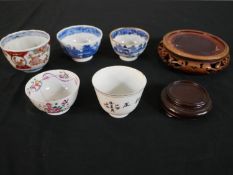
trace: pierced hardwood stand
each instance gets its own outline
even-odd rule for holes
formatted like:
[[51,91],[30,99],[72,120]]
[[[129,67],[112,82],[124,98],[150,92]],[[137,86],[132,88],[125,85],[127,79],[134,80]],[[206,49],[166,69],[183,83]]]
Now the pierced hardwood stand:
[[158,52],[163,62],[164,62],[169,66],[175,69],[190,73],[207,74],[214,72],[218,72],[224,69],[228,66],[230,62],[229,47],[223,40],[218,37],[208,33],[200,31],[192,30],[177,30],[169,33],[164,36],[162,41],[159,44],[158,48]]

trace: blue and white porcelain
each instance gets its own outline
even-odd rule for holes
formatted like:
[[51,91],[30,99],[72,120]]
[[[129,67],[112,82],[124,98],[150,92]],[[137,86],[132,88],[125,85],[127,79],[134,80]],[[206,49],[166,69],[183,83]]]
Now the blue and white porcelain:
[[66,53],[70,56],[71,56],[74,61],[80,62],[84,62],[88,61],[92,59],[94,54],[98,51],[101,41],[103,35],[102,30],[96,27],[87,25],[75,25],[77,26],[72,26],[65,28],[61,30],[57,33],[57,38],[61,45],[61,46],[65,52]]
[[113,48],[115,52],[119,55],[120,59],[124,60],[125,61],[133,61],[137,59],[138,57],[145,49],[149,40],[149,35],[146,31],[139,28],[131,27],[123,27],[125,28],[120,28],[113,30],[110,34],[110,40]]

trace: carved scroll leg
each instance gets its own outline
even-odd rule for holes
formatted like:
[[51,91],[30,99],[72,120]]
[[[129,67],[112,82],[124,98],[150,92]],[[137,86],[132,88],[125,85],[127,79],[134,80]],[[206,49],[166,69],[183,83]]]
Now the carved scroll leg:
[[161,57],[164,62],[168,62],[169,57],[169,53],[165,47],[164,48],[163,41],[160,41],[160,42],[157,49],[158,51],[159,56]]
[[210,63],[208,67],[206,69],[207,73],[216,72],[220,71],[228,66],[230,62],[230,57],[229,55],[227,56],[221,60],[215,63]]

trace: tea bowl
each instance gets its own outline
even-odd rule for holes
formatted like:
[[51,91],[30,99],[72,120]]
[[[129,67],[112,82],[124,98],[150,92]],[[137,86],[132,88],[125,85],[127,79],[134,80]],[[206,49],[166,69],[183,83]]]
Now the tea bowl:
[[145,49],[149,40],[149,35],[146,31],[139,28],[130,27],[126,27],[124,28],[120,28],[113,30],[110,34],[110,40],[113,48],[116,54],[118,54],[121,60],[126,61],[133,61],[137,59],[138,57]]
[[147,82],[147,80],[144,74],[138,70],[130,67],[124,66],[112,66],[101,69],[94,74],[92,78],[92,83],[94,87],[97,97],[102,108],[111,116],[115,118],[121,118],[125,117],[134,110],[137,106],[139,102]]
[[75,25],[77,26],[72,26],[65,28],[61,30],[57,33],[57,39],[60,43],[61,47],[63,48],[64,52],[71,56],[74,61],[79,62],[85,62],[91,60],[96,52],[98,51],[102,38],[103,35],[101,29],[98,28],[93,26],[85,25]]
[[52,70],[43,72],[31,78],[27,83],[25,87],[25,92],[28,97],[35,106],[40,110],[45,112],[50,115],[59,115],[63,114],[68,111],[75,101],[77,96],[80,84],[80,82],[79,78],[76,74],[72,72],[67,70],[58,69],[56,70]]
[[15,69],[23,71],[27,73],[34,72],[36,72],[40,70],[48,63],[50,54],[50,35],[47,33],[43,31],[39,30],[22,30],[24,31],[19,31],[8,35],[1,39],[0,44],[0,46],[5,56],[10,63]]

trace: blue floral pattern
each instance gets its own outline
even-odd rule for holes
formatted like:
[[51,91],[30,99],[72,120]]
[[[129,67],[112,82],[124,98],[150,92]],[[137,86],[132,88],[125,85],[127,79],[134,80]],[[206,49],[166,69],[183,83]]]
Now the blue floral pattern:
[[140,36],[146,39],[146,40],[150,38],[149,37],[147,33],[142,30],[134,28],[121,28],[119,29],[118,29],[114,31],[111,33],[111,37],[114,38],[118,35],[128,35],[135,34]]

